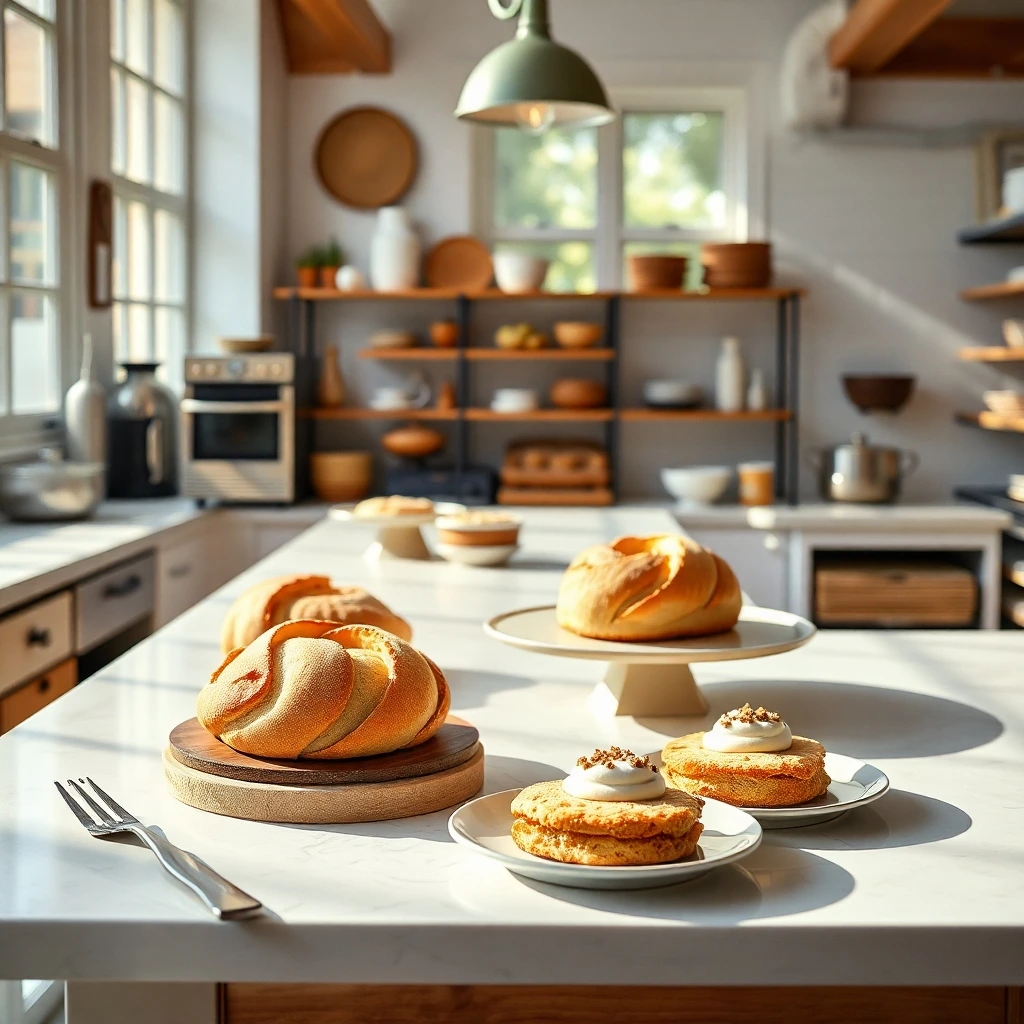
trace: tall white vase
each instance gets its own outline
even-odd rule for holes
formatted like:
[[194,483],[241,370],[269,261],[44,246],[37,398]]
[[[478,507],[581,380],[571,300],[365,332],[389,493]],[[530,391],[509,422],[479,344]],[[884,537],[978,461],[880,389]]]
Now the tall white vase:
[[746,393],[746,366],[740,350],[739,338],[728,337],[722,340],[721,352],[718,358],[716,368],[716,405],[718,410],[725,412],[737,412],[743,410]]
[[413,228],[407,211],[400,207],[385,207],[379,211],[377,225],[371,244],[370,275],[373,288],[379,291],[397,291],[415,288],[419,282],[421,247],[420,241]]
[[80,378],[69,389],[65,398],[65,422],[69,460],[79,462],[105,463],[106,459],[106,395],[104,389],[95,378],[93,371],[92,337],[87,333],[83,339],[83,359]]

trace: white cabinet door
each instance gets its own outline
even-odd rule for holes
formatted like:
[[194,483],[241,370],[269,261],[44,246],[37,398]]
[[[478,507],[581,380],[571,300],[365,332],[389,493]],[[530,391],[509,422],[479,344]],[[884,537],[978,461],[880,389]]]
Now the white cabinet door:
[[725,559],[734,570],[744,591],[757,605],[790,611],[787,595],[788,532],[771,532],[742,527],[733,529],[717,528],[700,528],[688,530],[693,538]]
[[215,577],[211,570],[216,562],[215,551],[210,531],[203,531],[166,548],[159,549],[157,559],[156,624],[158,628],[192,607],[206,596],[215,586]]
[[307,527],[301,524],[263,525],[258,523],[254,528],[255,535],[254,556],[254,561],[265,557],[302,533]]

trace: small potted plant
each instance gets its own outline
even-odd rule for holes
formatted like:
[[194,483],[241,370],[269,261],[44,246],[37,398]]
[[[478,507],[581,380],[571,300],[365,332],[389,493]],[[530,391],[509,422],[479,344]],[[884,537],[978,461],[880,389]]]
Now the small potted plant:
[[321,252],[322,260],[319,266],[319,283],[322,288],[336,288],[336,273],[343,263],[343,253],[337,241],[333,238]]
[[320,268],[323,264],[322,252],[317,248],[309,248],[296,261],[297,282],[300,288],[316,288],[318,281]]

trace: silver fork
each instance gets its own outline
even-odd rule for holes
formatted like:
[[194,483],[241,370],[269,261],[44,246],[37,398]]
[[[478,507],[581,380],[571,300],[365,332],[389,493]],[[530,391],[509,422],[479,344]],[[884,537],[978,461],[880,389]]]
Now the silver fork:
[[[208,867],[194,855],[177,847],[143,825],[90,779],[67,782],[90,810],[85,810],[58,781],[54,783],[59,793],[83,826],[96,838],[125,832],[132,833],[142,840],[168,872],[194,892],[220,920],[231,920],[252,916],[262,911],[262,904]],[[78,782],[86,782],[107,807],[102,807]]]

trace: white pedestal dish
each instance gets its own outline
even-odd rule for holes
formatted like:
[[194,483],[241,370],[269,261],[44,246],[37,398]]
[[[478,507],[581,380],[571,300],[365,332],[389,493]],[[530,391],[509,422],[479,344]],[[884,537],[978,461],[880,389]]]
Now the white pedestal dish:
[[374,561],[384,558],[400,558],[418,560],[429,560],[431,556],[422,535],[421,526],[434,521],[438,516],[454,514],[465,511],[465,506],[457,503],[440,502],[435,504],[432,511],[416,514],[362,516],[354,514],[355,504],[342,504],[333,506],[327,514],[334,520],[357,527],[376,528],[376,538],[363,554],[367,560]]

